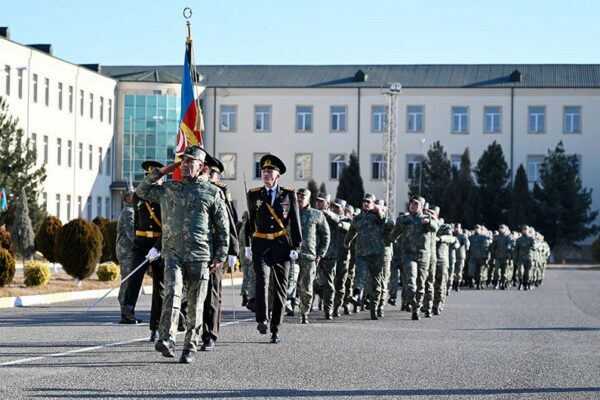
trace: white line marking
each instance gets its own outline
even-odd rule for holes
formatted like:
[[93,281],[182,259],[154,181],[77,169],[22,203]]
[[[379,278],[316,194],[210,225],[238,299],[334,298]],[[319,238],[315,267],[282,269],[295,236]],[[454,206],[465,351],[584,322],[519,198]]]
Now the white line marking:
[[[110,343],[103,345],[96,346],[79,349],[58,353],[48,354],[40,356],[21,359],[0,363],[0,366],[7,366],[23,364],[44,359],[67,356],[69,355],[107,348],[115,347],[132,343],[139,342],[148,341],[148,337],[144,337],[120,342]],[[247,322],[254,321],[254,318],[249,318],[240,320],[232,321],[221,324],[221,327]],[[182,334],[185,332],[178,332],[178,334]]]

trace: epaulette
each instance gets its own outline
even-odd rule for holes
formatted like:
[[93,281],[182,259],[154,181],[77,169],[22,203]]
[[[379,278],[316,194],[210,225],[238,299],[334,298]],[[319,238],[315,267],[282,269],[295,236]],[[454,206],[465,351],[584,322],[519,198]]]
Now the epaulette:
[[249,192],[254,192],[259,191],[263,188],[261,187],[258,187],[254,188],[249,189],[248,193]]
[[227,188],[227,185],[219,181],[215,182],[213,182],[214,185],[220,188],[225,189]]
[[282,190],[293,192],[295,192],[295,189],[291,187],[283,187],[282,185]]

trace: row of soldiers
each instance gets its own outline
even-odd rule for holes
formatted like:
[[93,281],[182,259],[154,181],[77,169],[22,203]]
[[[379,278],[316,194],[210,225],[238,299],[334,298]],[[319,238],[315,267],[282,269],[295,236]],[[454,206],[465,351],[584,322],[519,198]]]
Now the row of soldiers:
[[[319,297],[319,306],[327,320],[352,312],[369,309],[373,321],[383,317],[385,303],[396,306],[398,291],[401,293],[401,310],[412,312],[412,318],[417,321],[422,316],[440,315],[450,290],[458,291],[465,286],[478,289],[491,286],[495,289],[506,290],[512,285],[525,290],[541,285],[550,249],[543,236],[528,226],[523,226],[520,232],[512,232],[503,223],[495,233],[478,224],[473,231],[463,231],[461,224],[447,224],[440,216],[440,207],[426,204],[424,197],[416,196],[411,199],[408,212],[401,213],[396,221],[386,216],[387,212],[384,202],[368,192],[364,197],[361,209],[356,210],[343,199],[334,199],[324,193],[317,194],[314,209],[309,204],[312,193],[305,187],[297,191],[303,240],[298,262],[291,265],[288,278],[286,311],[288,316],[295,316],[295,307],[299,306],[301,322],[306,325],[317,293]],[[254,286],[252,261],[244,257],[241,261],[244,278],[241,292],[243,305],[254,310]],[[247,224],[245,213],[241,224]]]

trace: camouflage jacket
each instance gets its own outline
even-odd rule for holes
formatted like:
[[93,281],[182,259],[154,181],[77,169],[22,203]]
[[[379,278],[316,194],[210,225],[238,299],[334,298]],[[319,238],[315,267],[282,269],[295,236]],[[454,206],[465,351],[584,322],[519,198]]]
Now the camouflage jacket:
[[391,262],[393,255],[393,244],[390,240],[390,236],[391,232],[394,228],[395,222],[392,218],[386,218],[383,225],[381,227],[385,242],[384,255],[384,262]]
[[302,233],[302,242],[300,250],[300,257],[309,260],[315,260],[317,256],[322,258],[326,253],[330,243],[330,229],[325,217],[321,211],[307,206],[306,208],[300,210],[300,218]]
[[360,257],[374,255],[382,255],[388,238],[384,237],[382,228],[386,220],[385,215],[382,211],[377,212],[362,212],[354,218],[344,239],[344,244],[349,245],[356,237],[356,257]]
[[116,251],[117,260],[121,263],[128,258],[132,258],[133,241],[135,236],[134,231],[134,210],[132,204],[125,204],[120,214],[117,226]]
[[469,254],[471,258],[484,259],[488,257],[488,252],[490,245],[491,241],[489,237],[482,235],[478,234],[474,234],[469,238],[470,244]]
[[436,232],[438,228],[438,221],[434,219],[429,219],[430,222],[425,224],[423,221],[426,217],[421,213],[417,214],[410,214],[402,215],[396,219],[396,223],[390,235],[389,241],[395,242],[402,234],[402,245],[403,257],[413,259],[420,261],[429,261],[431,258],[432,241],[435,236],[431,236],[431,232]]
[[490,247],[490,251],[493,259],[502,260],[513,258],[513,252],[515,244],[512,238],[510,233],[506,234],[502,234],[498,233],[500,234],[495,235]]
[[515,262],[518,263],[526,261],[532,261],[536,259],[534,254],[537,249],[537,246],[533,237],[525,235],[520,237],[516,240],[515,247]]
[[[192,181],[184,179],[180,182],[174,181],[168,181],[159,186],[152,184],[162,177],[157,168],[147,175],[137,188],[136,192],[139,197],[146,200],[159,203],[161,207],[163,228],[162,242],[163,248],[162,254],[165,259],[172,258],[185,262],[209,261],[214,257],[224,262],[229,245],[229,222],[224,197],[220,189],[213,185],[204,181],[199,177]],[[214,241],[209,239],[210,231],[214,227]]]
[[444,225],[437,231],[436,246],[437,259],[436,261],[438,265],[443,265],[447,266],[450,262],[450,248],[454,249],[459,246],[458,241],[452,234],[452,230],[448,225]]
[[330,234],[331,238],[329,246],[325,255],[323,258],[332,259],[338,259],[340,256],[347,257],[349,253],[347,249],[344,248],[343,244],[344,238],[350,226],[351,220],[345,217],[340,216],[328,210],[322,212],[323,213],[329,225]]
[[462,233],[457,234],[455,233],[454,235],[457,239],[460,246],[460,247],[456,249],[456,259],[458,260],[462,260],[466,259],[467,251],[469,251],[470,247],[470,241],[468,237]]

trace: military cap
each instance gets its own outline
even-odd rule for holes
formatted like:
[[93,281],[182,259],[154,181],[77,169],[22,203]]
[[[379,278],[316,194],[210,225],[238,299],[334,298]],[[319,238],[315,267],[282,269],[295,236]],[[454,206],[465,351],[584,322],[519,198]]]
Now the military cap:
[[438,206],[430,204],[428,207],[429,210],[434,212],[439,215],[440,209]]
[[345,207],[345,209],[351,213],[354,213],[354,208],[351,204],[347,204]]
[[381,207],[385,206],[385,201],[382,199],[378,199],[380,200],[376,200],[375,203],[377,206]]
[[373,202],[377,201],[376,200],[376,196],[373,194],[369,193],[365,193],[363,199],[363,200],[367,200]]
[[204,149],[199,146],[193,145],[195,146],[189,146],[185,148],[184,152],[181,157],[187,157],[192,159],[201,161],[203,164],[205,161],[207,153]]
[[359,208],[354,209],[354,213],[353,211],[354,216],[356,216],[360,214],[361,214],[361,209]]
[[146,160],[148,161],[144,161],[141,165],[142,169],[147,173],[151,173],[154,168],[162,168],[164,165],[161,163],[156,161],[150,160]]
[[332,204],[343,209],[347,207],[346,206],[347,202],[345,200],[338,198],[336,198]]
[[266,169],[271,169],[277,171],[282,175],[286,172],[286,168],[284,163],[277,157],[271,154],[268,154],[261,157],[260,162],[261,170]]
[[332,201],[331,200],[331,195],[321,192],[319,192],[316,197],[316,200],[320,200],[328,202]]
[[224,167],[221,161],[207,153],[206,152],[205,160],[204,164],[208,166],[210,171],[213,172],[223,173],[224,169]]
[[413,202],[413,201],[421,204],[421,206],[424,206],[425,204],[425,200],[422,196],[414,195],[416,196],[412,196],[410,201]]
[[500,224],[499,227],[499,229],[506,228],[504,229],[508,229],[508,226],[505,224]]
[[297,190],[297,193],[302,194],[306,197],[310,197],[311,195],[311,191],[307,188],[301,188]]

